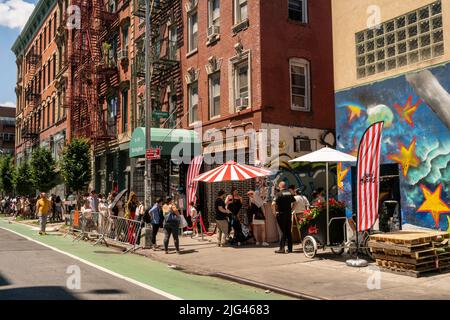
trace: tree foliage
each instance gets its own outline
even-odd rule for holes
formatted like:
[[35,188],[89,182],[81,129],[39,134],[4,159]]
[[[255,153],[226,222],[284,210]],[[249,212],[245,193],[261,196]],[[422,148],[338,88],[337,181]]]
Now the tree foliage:
[[9,194],[13,192],[14,190],[14,182],[15,170],[14,161],[13,157],[9,156],[2,156],[0,159],[0,191],[5,192],[3,193]]
[[42,192],[47,192],[56,186],[56,164],[54,160],[50,151],[44,148],[39,148],[34,150],[31,157],[30,164],[31,179],[35,188]]
[[68,188],[73,191],[78,192],[84,190],[88,185],[91,179],[90,145],[86,139],[82,138],[80,139],[74,139],[64,148],[60,162],[61,173]]
[[35,190],[33,186],[33,182],[30,165],[28,161],[22,161],[17,168],[15,177],[14,182],[16,193],[21,196],[29,196],[33,194]]

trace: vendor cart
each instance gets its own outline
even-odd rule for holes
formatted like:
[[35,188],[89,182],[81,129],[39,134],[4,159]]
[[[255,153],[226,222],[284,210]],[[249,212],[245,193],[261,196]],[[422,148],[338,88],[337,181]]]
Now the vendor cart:
[[[303,213],[293,214],[293,225],[296,226],[302,242],[303,252],[305,256],[311,259],[315,257],[319,249],[324,250],[329,247],[334,254],[340,255],[346,252],[351,255],[355,253],[356,249],[356,239],[349,239],[347,233],[347,218],[344,212],[330,212],[328,220],[326,214],[320,214],[312,219],[306,224],[300,224],[300,220],[304,219]],[[368,243],[371,234],[380,232],[378,231],[371,231],[359,233],[359,252],[371,258],[371,254]]]

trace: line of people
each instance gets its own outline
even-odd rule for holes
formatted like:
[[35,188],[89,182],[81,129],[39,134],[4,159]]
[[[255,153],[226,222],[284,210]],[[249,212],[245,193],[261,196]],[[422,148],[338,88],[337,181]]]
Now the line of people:
[[[0,203],[0,213],[10,215],[16,219],[17,217],[21,217],[25,219],[34,219],[38,218],[38,212],[37,208],[36,203],[39,199],[34,197],[16,196],[18,197],[5,197],[1,198]],[[63,201],[59,195],[51,194],[51,196],[47,198],[49,202],[49,208],[48,217],[51,222],[59,222],[63,221],[63,217],[64,207]]]

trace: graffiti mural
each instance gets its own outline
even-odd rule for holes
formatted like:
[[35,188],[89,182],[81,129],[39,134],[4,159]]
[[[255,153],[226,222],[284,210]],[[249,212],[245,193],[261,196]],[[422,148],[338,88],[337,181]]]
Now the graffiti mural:
[[[337,148],[342,151],[356,155],[359,141],[366,128],[371,124],[381,120],[385,120],[385,129],[383,133],[382,154],[382,164],[398,164],[399,169],[402,217],[402,222],[430,228],[450,231],[450,86],[450,64],[432,68],[336,93],[336,122]],[[340,174],[349,168],[345,165],[338,168],[338,175],[340,186],[340,198],[351,205],[351,174]]]

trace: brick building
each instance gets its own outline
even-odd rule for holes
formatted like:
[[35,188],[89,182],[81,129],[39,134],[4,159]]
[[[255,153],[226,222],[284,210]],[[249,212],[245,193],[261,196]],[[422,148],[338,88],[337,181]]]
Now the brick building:
[[19,162],[29,157],[33,149],[39,146],[48,148],[57,160],[64,146],[66,135],[66,110],[63,106],[61,87],[58,86],[58,77],[62,68],[62,62],[60,47],[57,43],[57,35],[61,22],[61,12],[56,0],[41,0],[37,4],[26,25],[12,47],[17,59],[17,80],[16,93],[17,97],[16,118],[16,161]]
[[16,133],[15,126],[15,108],[7,107],[0,106],[0,154],[6,154],[15,155],[15,137]]
[[[180,1],[164,1],[154,12],[152,42],[157,52],[152,53],[157,63],[152,80],[152,104],[154,109],[166,115],[163,119],[156,118],[157,125],[169,128],[193,129],[196,123],[201,123],[204,131],[214,128],[224,131],[228,128],[261,130],[275,128],[280,130],[280,151],[284,161],[327,144],[334,145],[334,100],[332,40],[331,1],[283,0],[264,1],[260,0],[206,1],[184,0]],[[249,145],[232,142],[216,147],[203,140],[203,153],[221,150],[242,148],[249,154]],[[136,87],[136,105],[144,105],[144,93],[142,79]],[[136,54],[143,49],[142,36],[143,31],[141,27],[135,43]],[[300,185],[298,175],[286,175],[278,178]],[[145,1],[136,1],[141,6],[136,20],[143,22]],[[204,191],[212,198],[218,188],[225,187],[219,184]],[[252,185],[243,183],[241,193]],[[305,182],[308,192],[315,186]],[[292,171],[283,167],[281,171]],[[204,166],[205,171],[212,166]]]

